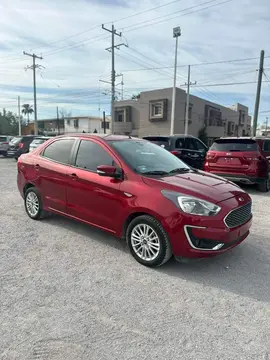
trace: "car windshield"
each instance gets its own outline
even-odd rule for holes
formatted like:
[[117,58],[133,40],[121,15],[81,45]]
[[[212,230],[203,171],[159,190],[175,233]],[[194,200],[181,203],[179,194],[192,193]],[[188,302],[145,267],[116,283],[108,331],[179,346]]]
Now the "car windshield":
[[2,142],[6,142],[7,141],[7,137],[1,136],[0,137],[0,144]]
[[183,162],[175,156],[163,148],[148,141],[140,140],[123,140],[119,141],[110,141],[110,145],[114,148],[128,165],[136,172],[141,174],[158,175],[165,175],[179,172],[184,171],[182,172],[189,171],[190,167]]
[[150,137],[145,137],[142,139],[150,141],[155,144],[160,146],[163,147],[168,150],[170,147],[170,139],[167,137],[158,137],[148,136]]
[[22,137],[14,137],[10,142],[11,144],[15,144],[19,143],[22,139]]
[[235,151],[242,152],[249,151],[247,152],[257,151],[258,149],[256,141],[255,141],[251,139],[219,139],[214,142],[210,149],[210,150],[217,151],[227,152],[231,152]]

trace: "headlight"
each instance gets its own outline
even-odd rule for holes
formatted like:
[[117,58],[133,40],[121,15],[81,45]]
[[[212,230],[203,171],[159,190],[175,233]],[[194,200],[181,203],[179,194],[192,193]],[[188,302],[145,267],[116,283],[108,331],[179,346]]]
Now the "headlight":
[[199,199],[191,197],[179,196],[178,195],[177,200],[179,205],[182,211],[189,214],[205,216],[214,216],[218,214],[221,209],[220,207],[212,203]]
[[181,195],[178,193],[173,192],[165,190],[161,190],[162,194],[167,198],[175,203],[184,213],[193,215],[204,216],[213,216],[217,215],[220,211],[221,207],[210,202],[197,198],[189,196]]

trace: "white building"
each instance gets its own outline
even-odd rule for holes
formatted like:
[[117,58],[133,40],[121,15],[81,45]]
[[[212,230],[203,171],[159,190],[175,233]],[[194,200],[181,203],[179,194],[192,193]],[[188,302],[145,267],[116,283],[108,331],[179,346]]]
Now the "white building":
[[[67,133],[104,133],[104,124],[103,120],[99,117],[95,117],[87,116],[82,117],[78,116],[79,117],[69,117],[64,119],[64,132]],[[110,122],[110,118],[106,116],[105,123],[105,127],[106,133],[110,133],[111,129]]]

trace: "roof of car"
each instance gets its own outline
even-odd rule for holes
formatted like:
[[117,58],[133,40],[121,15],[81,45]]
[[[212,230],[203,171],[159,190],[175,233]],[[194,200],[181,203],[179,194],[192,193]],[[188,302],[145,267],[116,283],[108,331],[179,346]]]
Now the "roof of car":
[[55,137],[55,138],[72,137],[82,137],[92,139],[97,138],[105,140],[103,141],[122,140],[142,140],[136,137],[132,137],[128,135],[121,135],[103,134],[99,134],[81,133],[74,133],[76,134],[69,133],[71,134],[66,134]]
[[158,138],[178,138],[180,137],[185,138],[183,137],[191,138],[195,138],[194,136],[187,134],[188,135],[182,134],[176,134],[172,135],[149,135],[142,137],[145,138],[153,137]]
[[222,140],[224,139],[229,140],[262,140],[269,139],[270,141],[270,137],[260,136],[253,137],[249,136],[251,137],[222,137],[218,139],[215,140],[223,139]]

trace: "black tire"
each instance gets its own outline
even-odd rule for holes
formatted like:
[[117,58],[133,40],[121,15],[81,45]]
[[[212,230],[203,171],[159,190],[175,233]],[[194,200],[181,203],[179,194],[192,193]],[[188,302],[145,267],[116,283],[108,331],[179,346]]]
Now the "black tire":
[[[164,264],[171,258],[172,254],[171,244],[167,234],[160,223],[154,218],[150,216],[146,215],[141,216],[137,217],[133,220],[132,220],[127,229],[126,234],[126,240],[130,251],[133,257],[141,264],[150,267],[155,267],[160,266]],[[136,253],[132,244],[132,238],[131,240],[132,231],[139,225],[148,225],[156,234],[158,238],[159,246],[159,250],[156,256],[153,260],[147,260],[143,259]]]
[[7,157],[7,152],[6,152],[2,154],[4,156],[2,157]]
[[267,179],[262,182],[258,184],[258,190],[261,192],[266,193],[270,191],[270,177],[269,175],[268,179]]
[[[31,187],[26,190],[24,198],[25,208],[26,212],[29,217],[34,220],[39,220],[45,217],[46,213],[47,212],[43,211],[43,207],[41,197],[38,191],[35,187]],[[27,205],[27,201],[31,195],[36,199],[38,205],[38,209],[35,214],[31,213]]]

